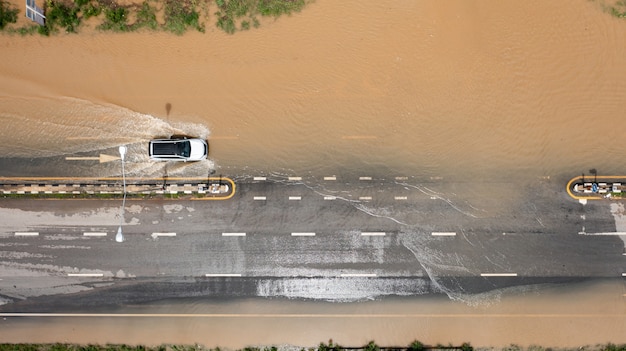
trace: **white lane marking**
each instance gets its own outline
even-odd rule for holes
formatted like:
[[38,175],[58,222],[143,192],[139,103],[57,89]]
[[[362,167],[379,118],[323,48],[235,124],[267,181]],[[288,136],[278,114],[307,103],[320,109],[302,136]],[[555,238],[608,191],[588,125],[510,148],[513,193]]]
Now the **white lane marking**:
[[622,276],[625,277],[626,277],[626,273],[622,273]]
[[293,181],[299,181],[303,179],[300,177],[288,177],[288,180]]
[[372,197],[370,196],[366,196],[362,197],[359,197],[359,200],[372,200]]
[[314,236],[317,235],[313,232],[293,232],[292,231],[291,236]]
[[297,200],[295,201],[301,200],[301,196],[289,196],[289,200]]
[[83,235],[86,236],[99,236],[97,237],[103,236],[107,236],[107,233],[105,232],[84,232]]
[[384,236],[387,234],[384,232],[362,232],[361,235],[364,236]]
[[15,232],[15,236],[37,236],[40,234],[37,232]]
[[432,232],[431,235],[434,236],[456,236],[456,232]]
[[216,273],[214,274],[205,274],[205,277],[240,277],[243,275],[239,274],[223,273]]
[[324,196],[324,200],[334,200],[337,198],[334,196]]
[[579,232],[579,234],[588,235],[626,235],[626,232],[605,232],[591,233],[587,233],[583,231],[581,232]]
[[481,273],[481,277],[516,277],[517,275],[517,273]]
[[258,181],[265,181],[266,179],[266,177],[254,177],[253,180]]
[[407,200],[407,196],[395,196],[394,199],[397,200]]
[[359,180],[372,180],[372,177],[366,176],[361,176],[363,177],[359,177]]
[[105,275],[102,273],[68,273],[68,276],[71,277],[102,277]]
[[153,234],[152,232],[152,237],[157,237],[161,236],[170,237],[175,237],[176,235],[176,233],[174,232],[154,232]]
[[266,197],[264,196],[254,196],[254,198],[252,199],[257,200],[262,200],[262,201],[266,200]]
[[327,176],[323,178],[324,180],[328,181],[332,181],[336,180],[336,176]]
[[222,236],[246,236],[246,233],[222,233]]
[[378,275],[371,273],[353,273],[349,274],[341,274],[341,277],[375,277]]
[[399,176],[394,178],[396,179],[394,180],[408,180],[408,177],[404,176]]

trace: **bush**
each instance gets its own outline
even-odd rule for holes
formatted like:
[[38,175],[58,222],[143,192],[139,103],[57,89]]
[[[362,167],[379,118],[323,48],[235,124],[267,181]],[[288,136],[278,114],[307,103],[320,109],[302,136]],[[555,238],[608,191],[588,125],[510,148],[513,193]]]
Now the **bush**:
[[56,28],[57,25],[65,29],[66,32],[71,33],[76,33],[77,28],[81,22],[78,16],[79,8],[75,6],[70,6],[60,2],[54,1],[48,1],[48,8],[46,12],[46,22],[45,22],[49,32],[53,32]]
[[5,26],[11,23],[17,23],[17,15],[20,11],[18,9],[14,8],[7,2],[0,0],[0,30],[4,29]]

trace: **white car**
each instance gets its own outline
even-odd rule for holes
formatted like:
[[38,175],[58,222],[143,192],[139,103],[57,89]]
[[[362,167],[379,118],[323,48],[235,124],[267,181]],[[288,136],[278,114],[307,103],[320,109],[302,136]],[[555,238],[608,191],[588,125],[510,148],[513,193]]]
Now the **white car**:
[[149,155],[151,160],[158,161],[199,161],[207,158],[208,154],[208,145],[206,141],[198,138],[183,138],[179,139],[157,139],[149,141]]

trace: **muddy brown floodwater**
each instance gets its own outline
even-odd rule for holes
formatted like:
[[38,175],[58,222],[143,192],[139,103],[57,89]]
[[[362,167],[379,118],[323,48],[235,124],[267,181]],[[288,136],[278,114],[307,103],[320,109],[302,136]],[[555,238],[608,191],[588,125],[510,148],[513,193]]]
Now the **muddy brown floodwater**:
[[[499,177],[515,175],[577,175],[593,166],[605,174],[626,172],[620,162],[626,155],[623,140],[626,94],[626,21],[607,15],[598,2],[584,0],[414,1],[318,0],[297,14],[263,22],[260,28],[230,36],[209,26],[206,34],[190,32],[181,37],[163,33],[110,34],[87,31],[78,35],[38,36],[0,36],[0,123],[2,132],[1,157],[33,158],[99,150],[179,132],[210,138],[212,159],[227,174],[247,171],[334,174],[357,168],[381,169],[401,175],[459,177]],[[0,333],[18,340],[147,342],[156,334],[168,342],[202,342],[237,347],[252,343],[280,342],[312,345],[331,337],[344,344],[362,344],[373,338],[380,343],[404,345],[416,338],[429,342],[470,342],[481,345],[504,345],[512,342],[565,346],[608,341],[625,342],[623,285],[615,285],[608,296],[593,293],[577,306],[587,312],[548,312],[544,318],[506,316],[506,308],[525,306],[527,298],[494,304],[484,313],[505,313],[497,318],[415,317],[413,325],[401,317],[385,319],[349,319],[355,326],[346,330],[342,317],[320,324],[318,318],[271,319],[271,323],[259,323],[259,319],[189,319],[184,328],[174,320],[88,320],[92,324],[36,321],[42,332],[35,335],[18,327],[2,329]],[[410,314],[450,309],[455,313],[481,314],[437,299],[411,302]],[[577,296],[562,291],[548,299],[539,297],[531,311],[550,311],[564,299],[569,309]],[[98,331],[101,324],[117,332],[104,335]],[[244,334],[231,327],[236,324],[250,326]],[[395,302],[377,303],[395,309]],[[10,326],[19,326],[25,321],[10,321]],[[305,310],[319,305],[302,303]],[[355,307],[336,305],[349,312]],[[280,303],[267,302],[280,310]],[[310,325],[316,330],[303,332]]]

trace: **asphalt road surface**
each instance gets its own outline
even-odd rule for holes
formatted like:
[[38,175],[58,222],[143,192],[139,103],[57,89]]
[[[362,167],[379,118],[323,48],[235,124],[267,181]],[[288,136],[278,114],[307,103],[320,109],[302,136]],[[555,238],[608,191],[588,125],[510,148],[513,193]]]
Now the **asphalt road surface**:
[[626,270],[624,243],[618,235],[592,235],[596,233],[617,233],[610,202],[602,200],[583,205],[566,196],[564,185],[568,179],[532,179],[524,182],[484,181],[473,179],[415,179],[411,177],[339,175],[324,177],[289,177],[280,175],[232,177],[238,185],[234,198],[224,201],[199,201],[186,199],[128,200],[122,219],[125,242],[117,243],[114,239],[120,220],[120,200],[64,200],[0,199],[3,222],[0,228],[0,297],[3,301],[0,312],[90,311],[172,298],[189,297],[209,297],[217,299],[244,297],[283,297],[333,301],[354,301],[400,295],[446,294],[451,298],[469,301],[490,291],[541,284],[577,282],[588,279],[621,277]]

